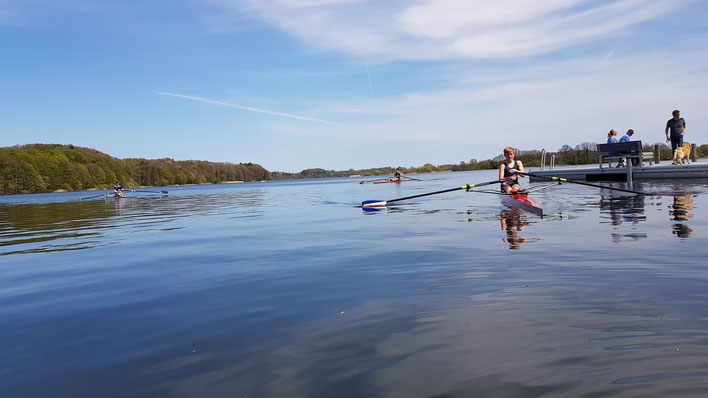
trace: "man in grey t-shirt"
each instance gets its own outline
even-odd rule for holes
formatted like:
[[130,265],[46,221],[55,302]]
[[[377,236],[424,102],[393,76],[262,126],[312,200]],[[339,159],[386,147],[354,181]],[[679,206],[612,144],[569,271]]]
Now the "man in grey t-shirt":
[[665,132],[667,140],[667,142],[671,141],[672,153],[675,152],[676,148],[683,146],[683,140],[684,134],[687,128],[686,123],[684,119],[680,117],[680,110],[675,110],[672,112],[673,118],[668,120],[666,126]]

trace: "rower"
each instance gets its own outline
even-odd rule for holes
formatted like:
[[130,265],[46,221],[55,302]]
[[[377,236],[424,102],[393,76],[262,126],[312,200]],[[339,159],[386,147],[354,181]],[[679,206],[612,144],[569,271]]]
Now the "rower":
[[396,169],[393,176],[392,181],[400,181],[402,174],[398,168],[396,168]]
[[504,181],[501,184],[501,191],[507,194],[517,193],[520,189],[518,182],[519,172],[524,173],[524,168],[522,162],[515,160],[515,150],[509,146],[504,149],[504,153],[505,161],[500,165],[499,172],[499,179]]
[[116,185],[114,187],[114,195],[122,197],[124,196],[123,189],[123,188],[120,182],[118,181],[116,181]]

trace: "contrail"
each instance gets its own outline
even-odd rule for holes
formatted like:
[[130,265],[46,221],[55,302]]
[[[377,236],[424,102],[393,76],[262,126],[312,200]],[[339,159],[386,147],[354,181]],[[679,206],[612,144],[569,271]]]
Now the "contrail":
[[370,89],[372,95],[374,94],[373,92],[373,88],[371,79],[369,71],[368,65],[365,61],[366,72],[367,70],[367,76],[369,81]]
[[197,101],[244,110],[261,113],[303,120],[334,125],[338,124],[326,120],[302,116],[278,112],[270,111],[262,109],[245,106],[237,105],[219,101],[198,97],[184,95],[164,92],[154,91],[156,94],[175,97]]

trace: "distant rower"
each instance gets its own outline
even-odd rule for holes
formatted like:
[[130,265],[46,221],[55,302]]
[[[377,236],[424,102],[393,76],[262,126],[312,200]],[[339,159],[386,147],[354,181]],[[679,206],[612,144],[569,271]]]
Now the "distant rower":
[[402,174],[398,168],[396,168],[396,169],[393,176],[392,181],[400,181]]
[[114,195],[122,197],[124,196],[123,189],[123,188],[120,182],[118,181],[117,181],[115,186],[114,187]]

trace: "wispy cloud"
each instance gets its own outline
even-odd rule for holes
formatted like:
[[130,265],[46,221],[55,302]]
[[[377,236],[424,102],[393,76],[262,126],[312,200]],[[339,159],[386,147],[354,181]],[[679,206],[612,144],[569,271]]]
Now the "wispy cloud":
[[[646,143],[663,141],[663,128],[673,109],[680,108],[694,126],[705,125],[708,121],[701,110],[708,105],[704,93],[708,88],[701,71],[708,67],[708,51],[698,47],[693,51],[686,51],[683,56],[691,63],[679,67],[669,58],[662,58],[661,51],[639,55],[591,56],[543,65],[530,64],[496,76],[486,84],[480,84],[476,71],[467,76],[458,71],[458,87],[406,93],[387,97],[379,96],[371,102],[354,101],[331,104],[323,110],[328,114],[358,115],[357,122],[337,130],[339,136],[354,136],[363,141],[405,138],[404,142],[410,145],[406,159],[438,156],[442,161],[467,160],[471,152],[481,159],[497,155],[505,145],[512,145],[521,149],[557,149],[564,144],[575,145],[585,142],[603,142],[607,130],[615,128],[625,131],[630,127],[638,132],[636,137]],[[698,128],[691,132],[691,142],[704,142],[707,136]],[[331,136],[331,131],[315,127],[306,131],[308,135]],[[306,134],[294,126],[283,130],[285,134]],[[430,148],[447,147],[446,153],[436,153]],[[678,98],[667,93],[682,93]]]
[[498,0],[491,2],[484,0],[423,0],[416,2],[393,0],[383,3],[377,0],[218,0],[222,4],[251,14],[291,34],[316,49],[341,52],[356,56],[375,56],[387,59],[436,60],[452,58],[490,58],[540,54],[615,34],[633,25],[662,16],[689,0],[666,1],[644,0],[617,0],[606,2],[583,0],[539,0],[521,4],[516,0]]
[[333,125],[338,124],[333,122],[322,119],[315,118],[292,114],[272,111],[252,107],[233,104],[204,98],[164,92],[154,91],[156,94],[175,97],[212,104],[222,106],[229,107],[254,112],[302,120]]

